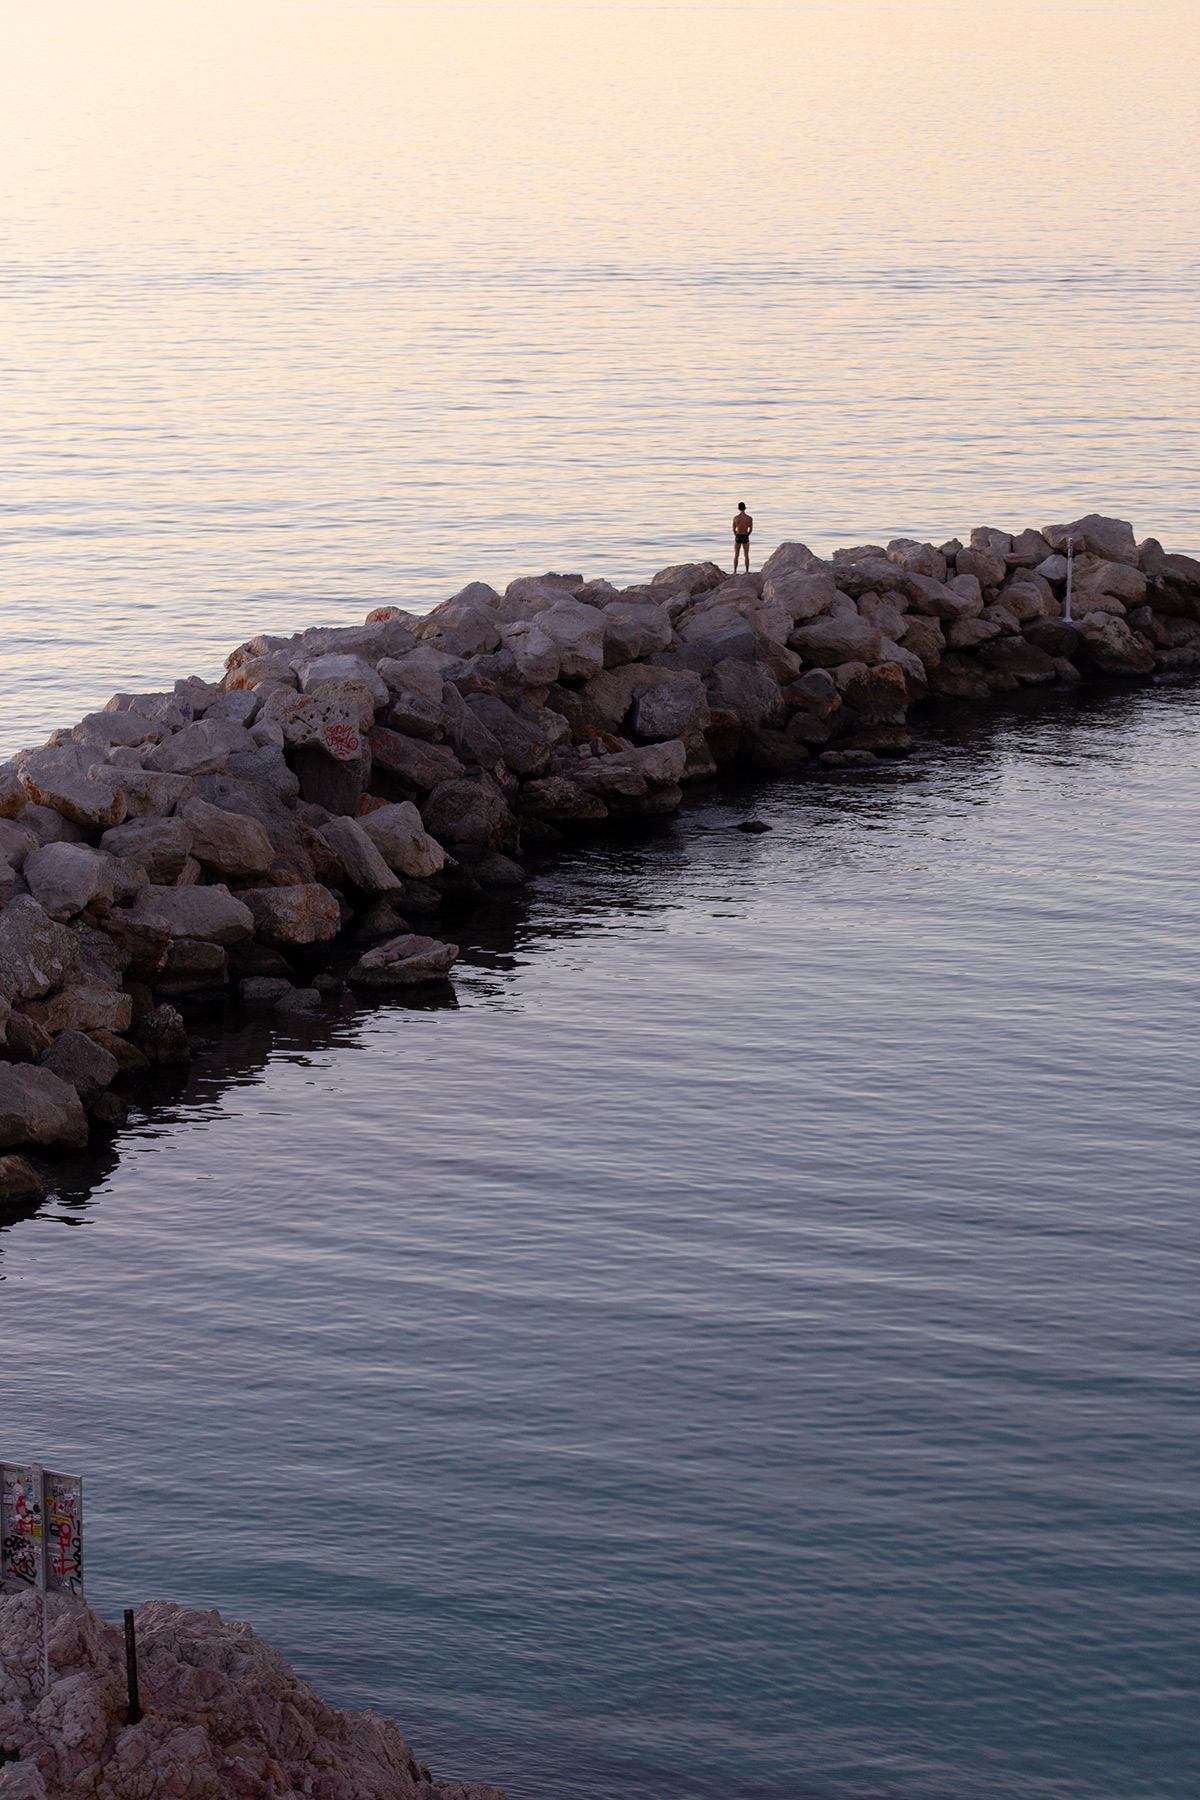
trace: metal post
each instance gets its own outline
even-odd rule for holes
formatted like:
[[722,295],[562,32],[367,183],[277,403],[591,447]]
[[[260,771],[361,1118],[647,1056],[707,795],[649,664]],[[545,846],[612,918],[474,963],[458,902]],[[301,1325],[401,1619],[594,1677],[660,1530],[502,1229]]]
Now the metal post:
[[139,1698],[137,1657],[134,1610],[126,1607],[124,1614],[128,1702],[126,1719],[128,1724],[137,1724],[143,1716]]
[[44,1472],[42,1465],[34,1464],[31,1469],[34,1503],[34,1536],[37,1606],[40,1630],[41,1664],[41,1685],[43,1694],[48,1693],[51,1685],[48,1643],[47,1586],[49,1549],[48,1544],[47,1511]]
[[1072,599],[1073,575],[1073,537],[1068,537],[1067,544],[1067,569],[1064,620],[1072,621],[1071,603]]

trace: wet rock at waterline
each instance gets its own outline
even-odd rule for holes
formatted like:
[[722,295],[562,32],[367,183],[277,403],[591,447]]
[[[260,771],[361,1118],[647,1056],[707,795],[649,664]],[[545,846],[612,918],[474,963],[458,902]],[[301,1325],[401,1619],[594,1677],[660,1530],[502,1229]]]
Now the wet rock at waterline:
[[[457,955],[447,913],[520,888],[527,858],[604,822],[670,816],[689,787],[738,766],[792,779],[868,770],[908,752],[922,708],[1101,679],[1182,679],[1200,667],[1200,561],[1136,538],[1128,522],[1095,516],[1013,532],[987,525],[937,545],[899,536],[818,556],[799,540],[779,545],[758,572],[730,577],[714,563],[675,564],[625,591],[579,574],[518,577],[503,592],[476,582],[420,619],[395,606],[375,609],[365,624],[251,638],[231,653],[221,681],[183,677],[171,692],[123,693],[0,767],[0,1068],[6,1079],[5,1143],[77,1148],[88,1119],[111,1125],[122,1113],[118,1085],[190,1057],[186,1024],[177,1007],[215,999],[302,1016],[342,989],[342,968],[355,991],[399,992],[449,978]],[[1073,547],[1073,619],[1064,618],[1068,543]]]

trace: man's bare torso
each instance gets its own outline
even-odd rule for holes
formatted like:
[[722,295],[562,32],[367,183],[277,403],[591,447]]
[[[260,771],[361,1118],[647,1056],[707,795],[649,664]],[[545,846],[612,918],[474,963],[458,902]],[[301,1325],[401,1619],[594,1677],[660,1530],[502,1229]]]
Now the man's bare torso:
[[740,512],[735,515],[732,523],[734,536],[749,536],[753,528],[753,518],[747,513]]

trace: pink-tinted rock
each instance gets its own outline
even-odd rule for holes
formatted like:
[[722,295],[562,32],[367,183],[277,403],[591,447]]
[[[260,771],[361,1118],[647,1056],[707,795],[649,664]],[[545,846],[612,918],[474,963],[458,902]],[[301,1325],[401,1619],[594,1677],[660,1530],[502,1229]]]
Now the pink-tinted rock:
[[252,916],[255,933],[270,946],[303,946],[327,941],[336,936],[342,922],[336,896],[320,884],[307,883],[288,886],[244,890],[240,896]]

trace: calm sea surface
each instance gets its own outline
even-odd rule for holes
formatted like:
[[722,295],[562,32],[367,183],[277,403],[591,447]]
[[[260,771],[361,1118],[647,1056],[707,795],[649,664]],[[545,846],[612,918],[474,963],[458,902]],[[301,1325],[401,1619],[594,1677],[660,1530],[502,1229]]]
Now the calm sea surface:
[[[106,1612],[158,1593],[248,1618],[336,1700],[390,1711],[439,1771],[477,1774],[528,1800],[1186,1800],[1197,1794],[1197,1207],[1195,858],[1200,691],[1031,697],[957,724],[902,771],[701,797],[675,822],[573,853],[466,928],[457,1009],[343,1005],[289,1033],[214,1017],[187,1086],[132,1120],[103,1164],[63,1168],[55,1202],[0,1236],[4,1450],[85,1471],[91,1596]],[[354,620],[385,599],[424,609],[468,581],[559,567],[630,581],[681,557],[721,555],[734,502],[748,501],[765,547],[797,535],[816,547],[1111,511],[1197,553],[1199,47],[1192,6],[407,7],[354,0],[51,0],[3,7],[0,488],[0,754],[37,740],[118,689],[211,672],[251,632]],[[758,839],[728,829],[752,811],[774,827]]]

